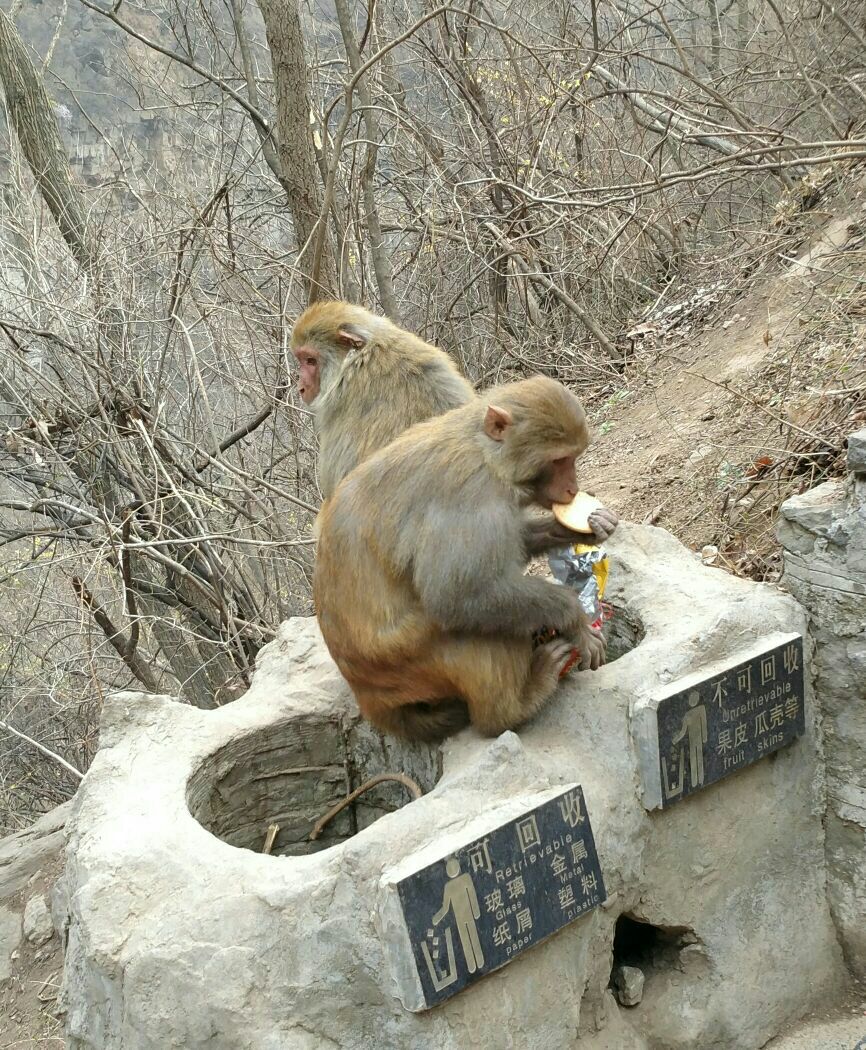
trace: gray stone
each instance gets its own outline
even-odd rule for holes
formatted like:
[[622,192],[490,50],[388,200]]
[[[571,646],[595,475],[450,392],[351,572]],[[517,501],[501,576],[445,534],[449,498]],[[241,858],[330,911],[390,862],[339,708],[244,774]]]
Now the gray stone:
[[797,525],[819,535],[824,534],[838,519],[840,507],[844,504],[845,487],[843,482],[831,481],[818,486],[802,494],[789,498],[782,506],[780,512],[783,520]]
[[69,915],[68,884],[64,870],[50,888],[49,899],[53,929],[58,933],[61,943],[65,944],[66,929]]
[[[785,549],[783,585],[807,608],[815,650],[814,661],[816,696],[823,727],[827,786],[825,819],[829,901],[849,967],[859,976],[866,976],[866,487],[849,478],[848,484],[828,483],[784,503],[778,535]],[[849,438],[849,464],[858,463],[866,445],[866,430]]]
[[70,803],[66,803],[48,812],[27,829],[0,840],[0,900],[10,897],[26,886],[34,874],[57,860],[62,852],[64,840],[63,828],[70,809]]
[[713,445],[701,445],[688,457],[688,462],[693,465],[696,465],[701,463],[712,455],[715,450]]
[[[779,590],[700,565],[681,544],[659,528],[622,526],[610,542],[609,598],[618,609],[608,650],[616,659],[600,670],[571,674],[553,701],[524,728],[491,741],[468,729],[439,749],[384,741],[358,718],[355,704],[310,619],[289,620],[260,655],[252,687],[242,699],[211,712],[165,698],[125,693],[106,698],[98,755],[77,793],[68,830],[65,900],[69,922],[63,993],[70,1047],[112,1050],[336,1050],[502,1049],[503,1042],[529,1050],[565,1046],[581,1050],[692,1050],[697,1046],[753,1050],[844,985],[844,967],[827,905],[821,800],[824,788],[808,690],[806,734],[788,748],[685,799],[667,813],[646,813],[628,723],[636,704],[668,684],[741,652],[767,636],[805,632],[798,604]],[[492,826],[512,808],[578,781],[582,786],[611,906],[596,908],[435,1008],[418,1014],[404,1009],[397,994],[404,977],[394,960],[388,873],[473,838],[481,822]],[[624,916],[658,929],[662,949],[648,957],[643,1001],[634,1014],[620,1008],[609,988],[617,922]],[[307,838],[315,820],[363,778],[384,771],[408,772],[427,792],[413,802],[400,784],[384,784],[333,821],[312,845]],[[271,857],[260,853],[270,823],[281,825]]]
[[847,464],[849,471],[857,473],[866,473],[866,427],[848,436]]
[[628,1007],[634,1007],[642,1002],[645,978],[643,971],[638,967],[626,965],[615,967],[613,975],[613,982],[615,987],[617,999],[621,1005]]
[[704,976],[708,973],[710,966],[709,959],[705,947],[700,944],[690,944],[683,947],[679,952],[679,965],[683,972],[689,975],[700,975]]
[[0,985],[6,983],[12,975],[13,969],[12,963],[17,956],[17,951],[22,939],[22,922],[21,913],[5,906],[0,905]]
[[864,513],[860,521],[855,523],[849,523],[850,548],[846,553],[846,561],[852,577],[859,580],[866,578],[866,513]]
[[47,942],[54,934],[54,929],[48,903],[45,897],[41,894],[36,894],[27,901],[24,912],[23,924],[25,937],[30,942],[36,945],[41,945]]

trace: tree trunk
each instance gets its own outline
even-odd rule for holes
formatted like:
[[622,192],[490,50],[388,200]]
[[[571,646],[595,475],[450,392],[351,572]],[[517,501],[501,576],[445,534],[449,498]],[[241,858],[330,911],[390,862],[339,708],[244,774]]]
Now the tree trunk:
[[[259,4],[265,23],[267,40],[271,53],[277,105],[276,126],[277,149],[298,245],[301,272],[307,276],[312,269],[314,260],[309,256],[319,222],[327,222],[327,216],[322,213],[322,194],[311,134],[311,105],[303,34],[296,0],[260,0]],[[311,298],[333,293],[336,285],[334,259],[330,238],[325,237],[319,289],[310,289]]]
[[12,125],[42,195],[64,239],[76,259],[91,279],[95,279],[97,268],[96,258],[86,231],[85,211],[69,165],[68,157],[61,141],[51,101],[16,28],[4,11],[0,8],[0,82],[3,88]]
[[[386,315],[397,324],[400,320],[399,313],[393,286],[393,274],[389,256],[384,241],[375,198],[374,180],[379,140],[379,129],[370,93],[365,80],[361,79],[355,89],[362,107],[367,144],[365,162],[362,174],[362,184],[366,222],[370,241],[369,247],[381,303]],[[355,35],[355,28],[347,0],[335,0],[335,5],[350,69],[355,74],[361,66],[361,59]]]

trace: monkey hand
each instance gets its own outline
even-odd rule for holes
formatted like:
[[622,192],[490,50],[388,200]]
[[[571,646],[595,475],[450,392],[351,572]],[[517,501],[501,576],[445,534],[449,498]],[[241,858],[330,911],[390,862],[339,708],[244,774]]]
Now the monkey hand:
[[591,627],[587,624],[583,624],[579,630],[580,670],[597,670],[605,663],[606,655],[606,644],[600,630]]
[[[575,532],[559,522],[552,513],[548,512],[542,515],[526,516],[524,520],[523,533],[524,544],[529,555],[535,555],[567,546],[580,540],[582,535]],[[596,513],[611,513],[606,511],[600,511]]]
[[593,538],[595,543],[600,544],[606,541],[614,532],[619,522],[618,514],[608,508],[602,507],[590,514],[587,520],[593,531]]

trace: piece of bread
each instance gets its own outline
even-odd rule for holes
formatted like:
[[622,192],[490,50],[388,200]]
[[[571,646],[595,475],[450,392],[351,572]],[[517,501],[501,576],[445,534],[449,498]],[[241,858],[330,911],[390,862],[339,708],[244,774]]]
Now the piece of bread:
[[603,503],[595,497],[580,491],[569,504],[553,504],[552,510],[557,520],[568,528],[575,532],[583,534],[592,534],[593,530],[588,521],[588,517],[594,512],[603,507]]

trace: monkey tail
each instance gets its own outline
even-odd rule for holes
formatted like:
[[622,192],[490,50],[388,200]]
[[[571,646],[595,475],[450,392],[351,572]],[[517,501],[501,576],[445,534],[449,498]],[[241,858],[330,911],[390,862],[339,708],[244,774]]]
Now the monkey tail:
[[377,709],[375,719],[370,719],[381,729],[394,735],[410,740],[434,743],[439,742],[468,726],[470,722],[467,705],[464,701],[457,699],[446,699],[436,702],[419,702],[392,708]]

